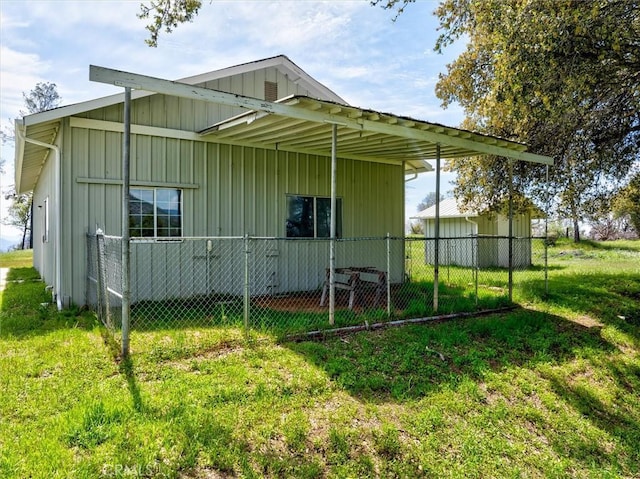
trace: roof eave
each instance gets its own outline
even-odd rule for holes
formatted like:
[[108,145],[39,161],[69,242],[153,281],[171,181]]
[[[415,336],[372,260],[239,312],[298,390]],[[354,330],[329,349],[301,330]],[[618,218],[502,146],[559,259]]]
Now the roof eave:
[[24,141],[25,134],[24,130],[26,129],[23,119],[15,119],[14,126],[16,134],[14,156],[14,173],[15,189],[18,194],[24,193],[22,186],[22,168],[23,164],[25,140]]

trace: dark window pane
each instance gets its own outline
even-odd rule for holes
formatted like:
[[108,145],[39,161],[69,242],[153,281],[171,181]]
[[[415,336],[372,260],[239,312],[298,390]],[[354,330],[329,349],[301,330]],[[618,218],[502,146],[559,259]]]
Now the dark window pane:
[[168,226],[169,224],[169,217],[166,215],[158,215],[157,218],[157,228],[163,228]]
[[288,215],[286,225],[286,237],[314,237],[314,204],[313,197],[293,196],[287,196]]
[[[331,213],[331,202],[330,198],[316,198],[317,212],[317,237],[322,238],[326,238],[330,237]],[[336,237],[341,237],[342,221],[342,202],[340,198],[336,198]]]
[[133,228],[137,228],[141,227],[141,217],[137,216],[130,216],[129,219],[129,225],[130,229]]

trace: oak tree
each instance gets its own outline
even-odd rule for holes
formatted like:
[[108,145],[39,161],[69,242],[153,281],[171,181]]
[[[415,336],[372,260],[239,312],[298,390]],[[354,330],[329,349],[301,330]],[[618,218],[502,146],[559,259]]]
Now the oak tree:
[[[466,49],[440,76],[436,91],[445,106],[457,101],[466,112],[465,127],[530,144],[531,150],[554,157],[555,162],[547,185],[544,167],[522,163],[514,166],[514,186],[519,193],[549,203],[558,214],[571,218],[574,226],[574,240],[579,241],[579,222],[597,211],[596,205],[606,197],[625,179],[633,164],[639,161],[640,141],[640,2],[633,0],[578,1],[574,0],[489,0],[481,2],[470,0],[444,0],[436,10],[442,32],[436,43],[436,50],[441,50],[464,35],[468,40]],[[454,193],[468,203],[498,204],[507,196],[507,162],[501,158],[484,157],[471,159],[455,159],[448,164],[459,173]]]

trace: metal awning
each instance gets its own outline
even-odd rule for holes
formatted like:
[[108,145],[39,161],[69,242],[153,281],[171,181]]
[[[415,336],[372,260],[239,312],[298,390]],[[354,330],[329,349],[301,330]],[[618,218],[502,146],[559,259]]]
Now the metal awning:
[[[430,166],[423,160],[436,159],[436,145],[440,144],[442,158],[451,158],[473,156],[480,154],[493,154],[542,163],[550,163],[550,158],[525,152],[527,146],[521,143],[419,120],[302,96],[293,96],[279,101],[278,104],[289,107],[288,112],[296,111],[296,115],[254,110],[217,123],[199,132],[203,136],[213,136],[221,142],[327,156],[331,154],[331,124],[338,125],[339,156],[343,158],[393,163],[402,162],[407,170],[418,171],[430,171]],[[307,113],[331,116],[325,119],[307,118]]]
[[[208,101],[229,106],[244,108],[250,111],[201,131],[201,135],[216,134],[228,129],[226,142],[237,142],[248,146],[252,144],[282,148],[289,145],[293,151],[315,152],[330,155],[330,125],[339,125],[340,156],[376,159],[390,161],[421,161],[436,158],[438,147],[443,158],[474,156],[486,154],[501,156],[511,159],[553,165],[552,158],[527,152],[524,144],[442,125],[302,96],[296,96],[277,102],[273,102],[204,88],[128,72],[114,70],[91,65],[90,70],[90,80],[197,100]],[[264,126],[260,132],[254,130],[252,123]],[[320,138],[324,132],[327,138]]]

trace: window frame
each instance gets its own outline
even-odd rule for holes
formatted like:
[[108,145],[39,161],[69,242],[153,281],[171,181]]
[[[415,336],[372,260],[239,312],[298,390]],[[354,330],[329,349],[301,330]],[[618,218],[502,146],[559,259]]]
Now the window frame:
[[[182,188],[166,187],[162,186],[154,187],[137,187],[130,187],[129,200],[130,202],[128,219],[129,223],[129,236],[132,241],[143,242],[181,242],[184,237],[184,191]],[[140,191],[151,191],[153,194],[153,236],[139,236],[132,233],[136,230],[140,231],[150,228],[136,227],[131,227],[131,218],[135,216],[142,218],[151,215],[135,214],[131,212],[131,199],[133,190]],[[178,209],[179,227],[164,226],[159,228],[170,230],[179,228],[179,236],[158,236],[158,191],[168,191],[172,194],[177,192],[178,196]],[[168,217],[169,222],[173,215],[169,214]]]
[[49,230],[50,226],[49,207],[49,197],[45,197],[43,204],[43,234],[42,239],[43,243],[49,243]]
[[[327,236],[318,236],[319,227],[318,214],[318,206],[319,200],[328,200],[330,209],[330,197],[318,195],[286,194],[286,198],[287,218],[285,222],[285,238],[318,239],[331,239],[330,231],[327,232]],[[291,219],[290,212],[290,200],[293,198],[298,198],[311,199],[313,207],[312,213],[313,229],[313,236],[299,236],[290,235],[288,225]],[[336,208],[337,212],[336,219],[336,238],[341,238],[342,236],[343,217],[342,213],[343,207],[343,197],[336,197]]]

